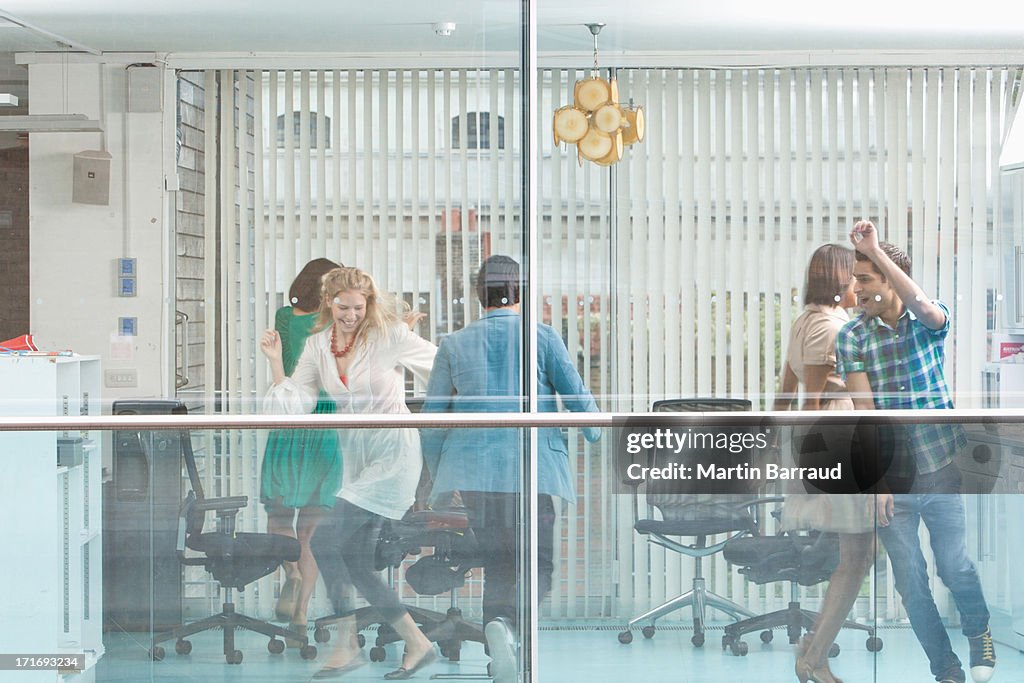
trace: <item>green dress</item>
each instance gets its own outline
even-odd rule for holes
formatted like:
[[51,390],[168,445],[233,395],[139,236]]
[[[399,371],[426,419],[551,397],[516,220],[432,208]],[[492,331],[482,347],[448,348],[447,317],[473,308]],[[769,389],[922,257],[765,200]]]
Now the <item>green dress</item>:
[[[260,499],[268,508],[272,505],[293,508],[317,506],[330,508],[334,506],[342,478],[342,467],[340,446],[336,430],[312,430],[289,429],[270,431],[261,468],[261,484]],[[317,313],[297,315],[289,305],[276,311],[275,328],[281,337],[284,371],[291,376],[317,318]],[[335,403],[322,391],[313,412],[319,414],[332,414],[336,412]]]

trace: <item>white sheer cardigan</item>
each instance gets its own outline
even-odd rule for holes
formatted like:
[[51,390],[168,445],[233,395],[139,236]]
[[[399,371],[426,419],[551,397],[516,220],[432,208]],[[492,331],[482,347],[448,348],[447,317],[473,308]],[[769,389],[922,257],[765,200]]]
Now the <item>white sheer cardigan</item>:
[[[348,369],[347,384],[341,381],[330,346],[330,327],[309,337],[292,375],[268,390],[263,405],[264,413],[293,415],[312,412],[321,388],[336,402],[338,413],[403,414],[410,412],[406,406],[403,367],[424,381],[428,378],[436,351],[435,346],[412,332],[403,324],[394,324],[385,334],[372,337],[356,351]],[[422,466],[422,459],[418,432],[414,429],[339,429],[343,463],[343,481],[338,496],[366,510],[391,519],[400,519],[413,504]]]

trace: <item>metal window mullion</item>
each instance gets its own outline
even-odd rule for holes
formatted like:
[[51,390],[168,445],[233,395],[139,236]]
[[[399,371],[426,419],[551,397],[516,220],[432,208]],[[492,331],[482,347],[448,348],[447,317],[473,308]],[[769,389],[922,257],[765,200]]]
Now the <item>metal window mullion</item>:
[[204,189],[204,203],[203,314],[204,381],[203,386],[204,412],[213,412],[216,399],[217,380],[216,373],[218,354],[216,343],[218,312],[221,300],[218,294],[217,269],[218,248],[217,243],[218,224],[217,219],[219,197],[217,172],[219,139],[217,123],[218,118],[219,98],[216,70],[205,70],[204,75],[204,153],[203,157]]
[[[394,160],[392,165],[395,182],[393,220],[395,235],[394,262],[397,273],[395,287],[400,296],[407,291],[411,292],[415,300],[419,283],[408,282],[407,279],[411,264],[405,263],[406,253],[405,207],[406,201],[405,124],[408,113],[405,96],[405,70],[394,70],[395,85],[394,106],[391,115],[394,121],[394,152],[388,156]],[[414,260],[419,256],[414,252]]]

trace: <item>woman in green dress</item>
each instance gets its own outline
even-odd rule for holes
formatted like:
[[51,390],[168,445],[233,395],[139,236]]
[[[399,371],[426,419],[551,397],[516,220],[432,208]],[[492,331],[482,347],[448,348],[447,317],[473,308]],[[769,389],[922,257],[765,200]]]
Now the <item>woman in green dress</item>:
[[[295,630],[306,631],[308,604],[320,570],[308,544],[325,512],[334,506],[342,477],[342,463],[337,431],[333,429],[315,430],[285,429],[270,431],[261,470],[261,499],[268,512],[268,532],[298,538],[301,550],[299,561],[283,563],[286,576],[275,610],[278,619],[290,623]],[[308,262],[291,285],[289,292],[290,306],[283,307],[276,312],[275,329],[281,337],[285,372],[291,374],[318,317],[322,275],[340,266],[324,257]],[[335,413],[335,403],[322,392],[313,413]]]

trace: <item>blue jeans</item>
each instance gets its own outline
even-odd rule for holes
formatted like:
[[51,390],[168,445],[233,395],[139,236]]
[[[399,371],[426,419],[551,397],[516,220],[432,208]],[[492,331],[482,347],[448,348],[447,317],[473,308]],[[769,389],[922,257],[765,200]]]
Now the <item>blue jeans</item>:
[[965,636],[977,636],[988,628],[989,614],[976,569],[966,552],[964,508],[959,493],[961,474],[954,463],[936,472],[917,476],[910,493],[895,495],[895,516],[887,527],[879,527],[878,532],[892,563],[896,589],[900,595],[914,631],[929,660],[932,674],[938,678],[953,671],[962,672],[961,662],[953,651],[928,584],[927,565],[921,549],[918,531],[921,520],[928,529],[938,575],[952,594],[961,617],[962,631]]

